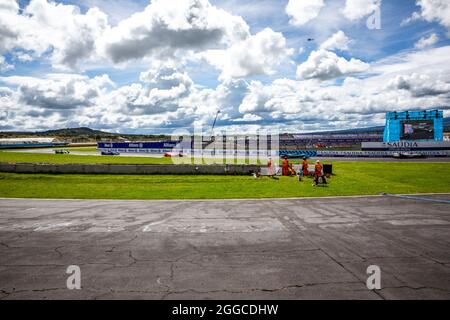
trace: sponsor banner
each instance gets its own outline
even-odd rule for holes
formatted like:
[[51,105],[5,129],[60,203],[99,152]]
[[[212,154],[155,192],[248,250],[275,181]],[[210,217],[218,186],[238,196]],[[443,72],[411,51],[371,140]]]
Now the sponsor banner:
[[[399,152],[395,151],[390,151],[381,150],[377,151],[317,151],[317,157],[352,157],[375,158],[392,157]],[[450,156],[450,151],[429,150],[429,151],[420,150],[415,153],[427,156],[434,157],[446,157]]]
[[163,149],[147,148],[143,149],[137,148],[119,148],[99,147],[98,150],[101,151],[110,151],[122,153],[149,153],[153,154],[174,153],[179,152],[188,155],[218,156],[220,155],[233,156],[273,156],[273,152],[269,150],[219,150],[197,149],[185,149],[181,150],[167,149]]
[[98,142],[98,149],[120,149],[124,150],[126,149],[130,150],[143,149],[171,149],[175,147],[180,142],[174,141],[167,141],[163,142]]
[[384,150],[393,151],[398,150],[413,151],[424,150],[422,151],[431,150],[450,150],[450,141],[401,141],[397,142],[362,142],[362,150]]

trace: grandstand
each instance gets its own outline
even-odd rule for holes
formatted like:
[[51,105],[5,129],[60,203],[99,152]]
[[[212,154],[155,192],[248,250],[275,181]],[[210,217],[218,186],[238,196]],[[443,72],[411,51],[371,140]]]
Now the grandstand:
[[315,149],[325,149],[329,148],[338,149],[359,149],[362,142],[381,142],[383,138],[381,134],[374,133],[358,134],[333,134],[321,133],[319,134],[285,134],[280,137],[280,149],[285,150]]
[[65,142],[61,142],[54,138],[47,138],[34,137],[30,138],[14,138],[0,139],[0,149],[9,149],[32,148],[41,148],[50,147],[65,146],[68,144]]

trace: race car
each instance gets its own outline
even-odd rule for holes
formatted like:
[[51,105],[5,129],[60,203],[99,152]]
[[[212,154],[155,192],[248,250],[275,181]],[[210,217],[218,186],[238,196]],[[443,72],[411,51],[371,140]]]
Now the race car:
[[186,155],[181,152],[177,153],[173,152],[168,152],[164,154],[164,157],[168,158],[175,157],[185,157]]
[[119,152],[109,151],[103,151],[102,150],[101,155],[114,156],[120,155],[120,153]]
[[68,154],[71,153],[67,150],[63,149],[57,149],[53,151],[56,153],[54,154]]
[[397,152],[393,154],[393,158],[400,159],[409,159],[422,158],[426,158],[425,154],[407,152]]

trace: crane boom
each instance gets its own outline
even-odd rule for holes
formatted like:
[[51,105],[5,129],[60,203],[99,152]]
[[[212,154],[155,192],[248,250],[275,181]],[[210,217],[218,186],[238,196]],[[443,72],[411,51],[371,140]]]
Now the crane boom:
[[217,119],[220,112],[220,110],[218,110],[215,117],[212,127],[211,136],[212,137],[214,133],[214,130]]

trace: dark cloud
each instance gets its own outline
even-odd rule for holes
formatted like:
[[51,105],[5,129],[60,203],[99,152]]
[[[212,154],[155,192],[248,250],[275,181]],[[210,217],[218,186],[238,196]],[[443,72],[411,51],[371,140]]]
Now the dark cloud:
[[450,84],[442,81],[438,79],[432,79],[430,76],[413,73],[414,74],[397,76],[388,83],[388,88],[396,90],[405,90],[410,92],[413,97],[422,97],[442,95],[448,95],[450,92]]

